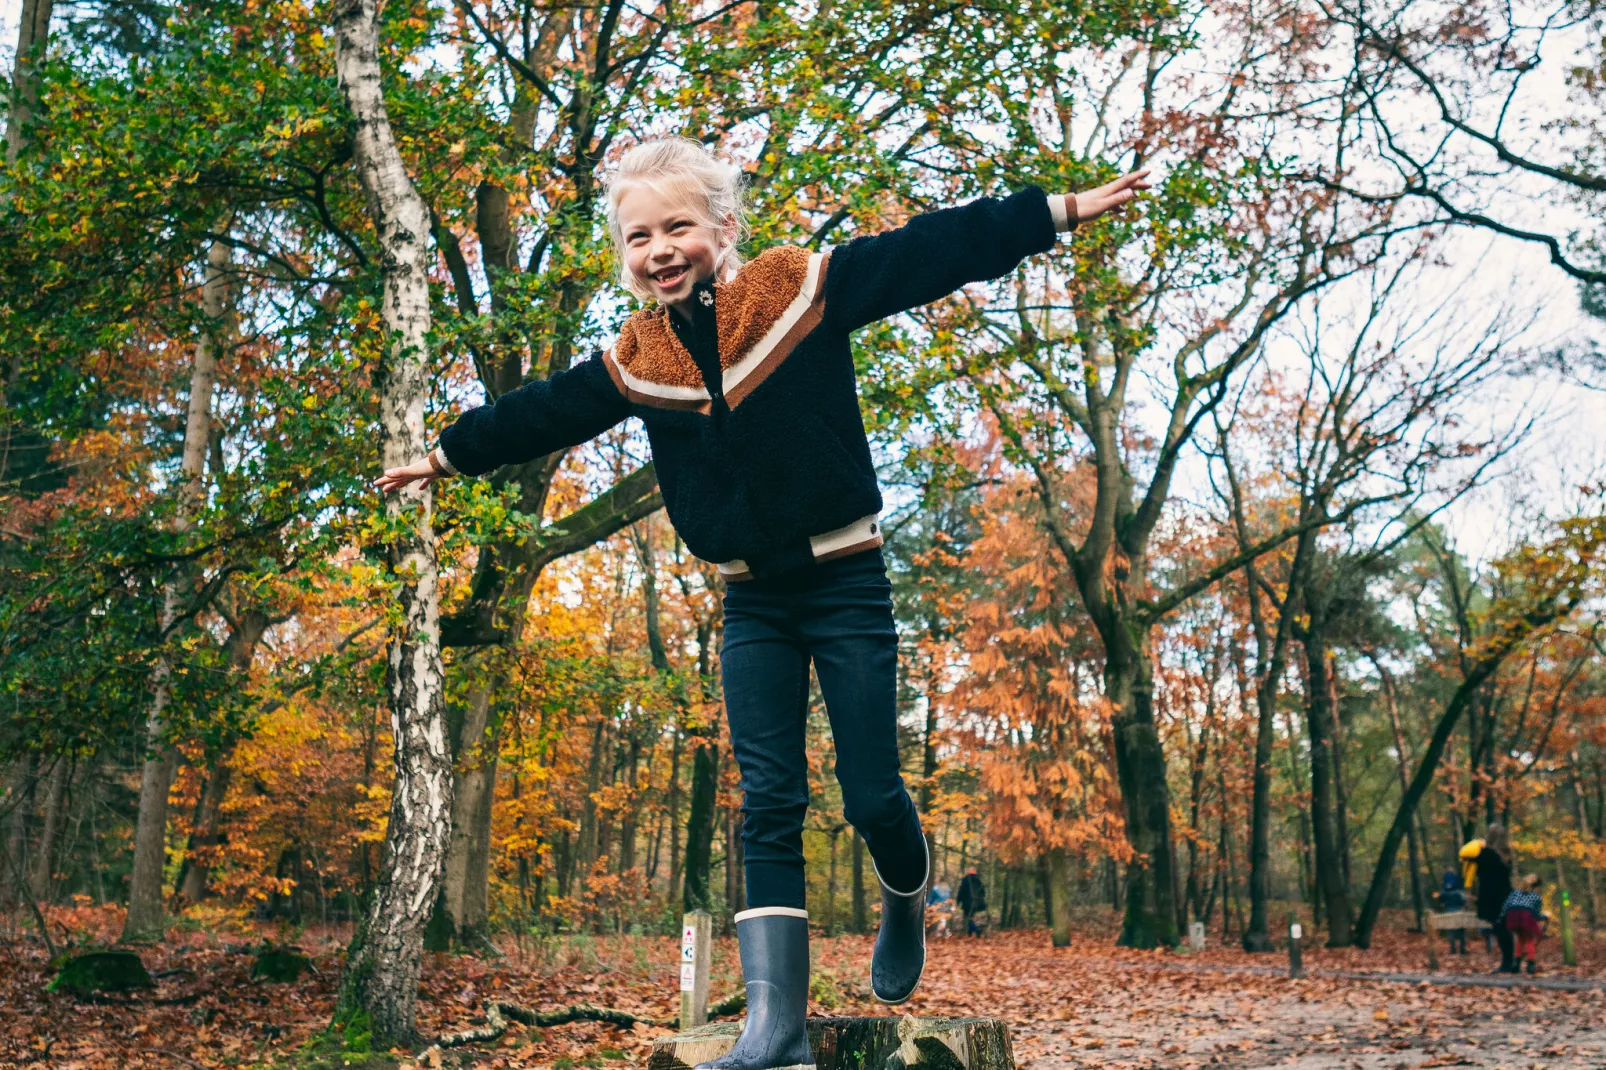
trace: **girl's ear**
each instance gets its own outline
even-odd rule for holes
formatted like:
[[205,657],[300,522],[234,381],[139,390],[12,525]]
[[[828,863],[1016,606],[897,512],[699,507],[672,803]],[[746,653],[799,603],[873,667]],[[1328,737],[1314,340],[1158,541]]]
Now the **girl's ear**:
[[735,250],[738,230],[735,214],[727,214],[720,222],[718,231],[719,235],[720,246],[715,263],[715,272],[718,277],[727,260]]

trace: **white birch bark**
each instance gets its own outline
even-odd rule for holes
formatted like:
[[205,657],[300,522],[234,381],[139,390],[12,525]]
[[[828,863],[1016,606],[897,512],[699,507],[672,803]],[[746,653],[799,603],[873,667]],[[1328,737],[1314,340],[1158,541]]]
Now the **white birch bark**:
[[[394,736],[396,777],[381,871],[369,912],[352,943],[336,1009],[337,1023],[365,1014],[376,1047],[416,1041],[415,1015],[423,933],[440,884],[450,830],[452,768],[443,712],[436,562],[430,516],[432,498],[428,489],[387,554],[396,579],[402,621],[389,642],[387,680]],[[389,124],[382,93],[375,0],[339,0],[335,9],[338,79],[355,124],[355,160],[379,242],[384,283],[382,314],[390,339],[378,377],[382,432],[381,467],[400,467],[427,453],[424,407],[427,394],[426,335],[430,325],[428,267],[429,211],[408,176]],[[386,500],[387,513],[397,519],[410,507],[400,493]]]
[[35,68],[47,45],[54,0],[23,0],[20,13],[18,40],[13,72],[11,106],[7,121],[5,156],[7,167],[13,166],[24,143],[24,129],[37,108]]
[[[165,652],[159,656],[152,678],[152,697],[146,724],[146,758],[143,764],[127,917],[123,934],[124,942],[160,940],[166,925],[162,893],[168,797],[176,767],[176,754],[166,741],[165,711],[170,698],[171,663]],[[205,498],[205,464],[209,446],[212,396],[216,373],[216,350],[227,303],[227,279],[230,269],[229,249],[216,241],[210,246],[203,292],[203,309],[211,322],[197,342],[191,380],[174,530],[181,533],[191,529]],[[170,635],[191,593],[191,577],[182,568],[165,586],[161,624],[163,637]]]

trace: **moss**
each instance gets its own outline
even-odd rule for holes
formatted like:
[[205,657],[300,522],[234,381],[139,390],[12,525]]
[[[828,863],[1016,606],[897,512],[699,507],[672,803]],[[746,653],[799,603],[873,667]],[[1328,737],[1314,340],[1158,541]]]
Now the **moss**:
[[370,1052],[353,1052],[346,1049],[340,1036],[331,1030],[315,1036],[293,1052],[273,1055],[253,1064],[254,1070],[397,1070],[402,1063],[396,1056]]
[[262,980],[272,983],[294,983],[305,972],[312,968],[312,960],[298,949],[291,947],[274,947],[268,946],[259,951],[254,958],[250,974],[253,980]]
[[64,963],[56,976],[47,987],[48,991],[66,991],[81,997],[97,992],[128,992],[138,989],[151,988],[155,985],[138,955],[130,951],[93,951],[75,956]]

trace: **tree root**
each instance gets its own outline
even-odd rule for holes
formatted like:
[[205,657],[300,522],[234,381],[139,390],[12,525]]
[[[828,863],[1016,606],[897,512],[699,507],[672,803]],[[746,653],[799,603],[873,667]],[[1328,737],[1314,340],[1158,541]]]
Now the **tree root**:
[[[485,1004],[487,1024],[482,1027],[441,1036],[435,1043],[435,1048],[449,1048],[499,1039],[507,1032],[510,1020],[527,1026],[548,1027],[578,1021],[600,1021],[626,1029],[639,1024],[663,1028],[679,1028],[679,1018],[657,1019],[641,1017],[617,1010],[586,1005],[576,1005],[550,1012],[539,1012],[519,1004],[503,1001],[489,1001]],[[745,994],[737,994],[711,1007],[708,1014],[711,1019],[737,1012],[746,1007]]]

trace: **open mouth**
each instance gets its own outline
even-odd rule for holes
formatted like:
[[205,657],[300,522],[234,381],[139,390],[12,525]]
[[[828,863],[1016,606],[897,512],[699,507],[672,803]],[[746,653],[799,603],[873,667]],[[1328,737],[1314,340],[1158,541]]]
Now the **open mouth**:
[[689,268],[685,264],[665,269],[653,273],[654,280],[662,287],[668,288],[676,285],[688,274]]

